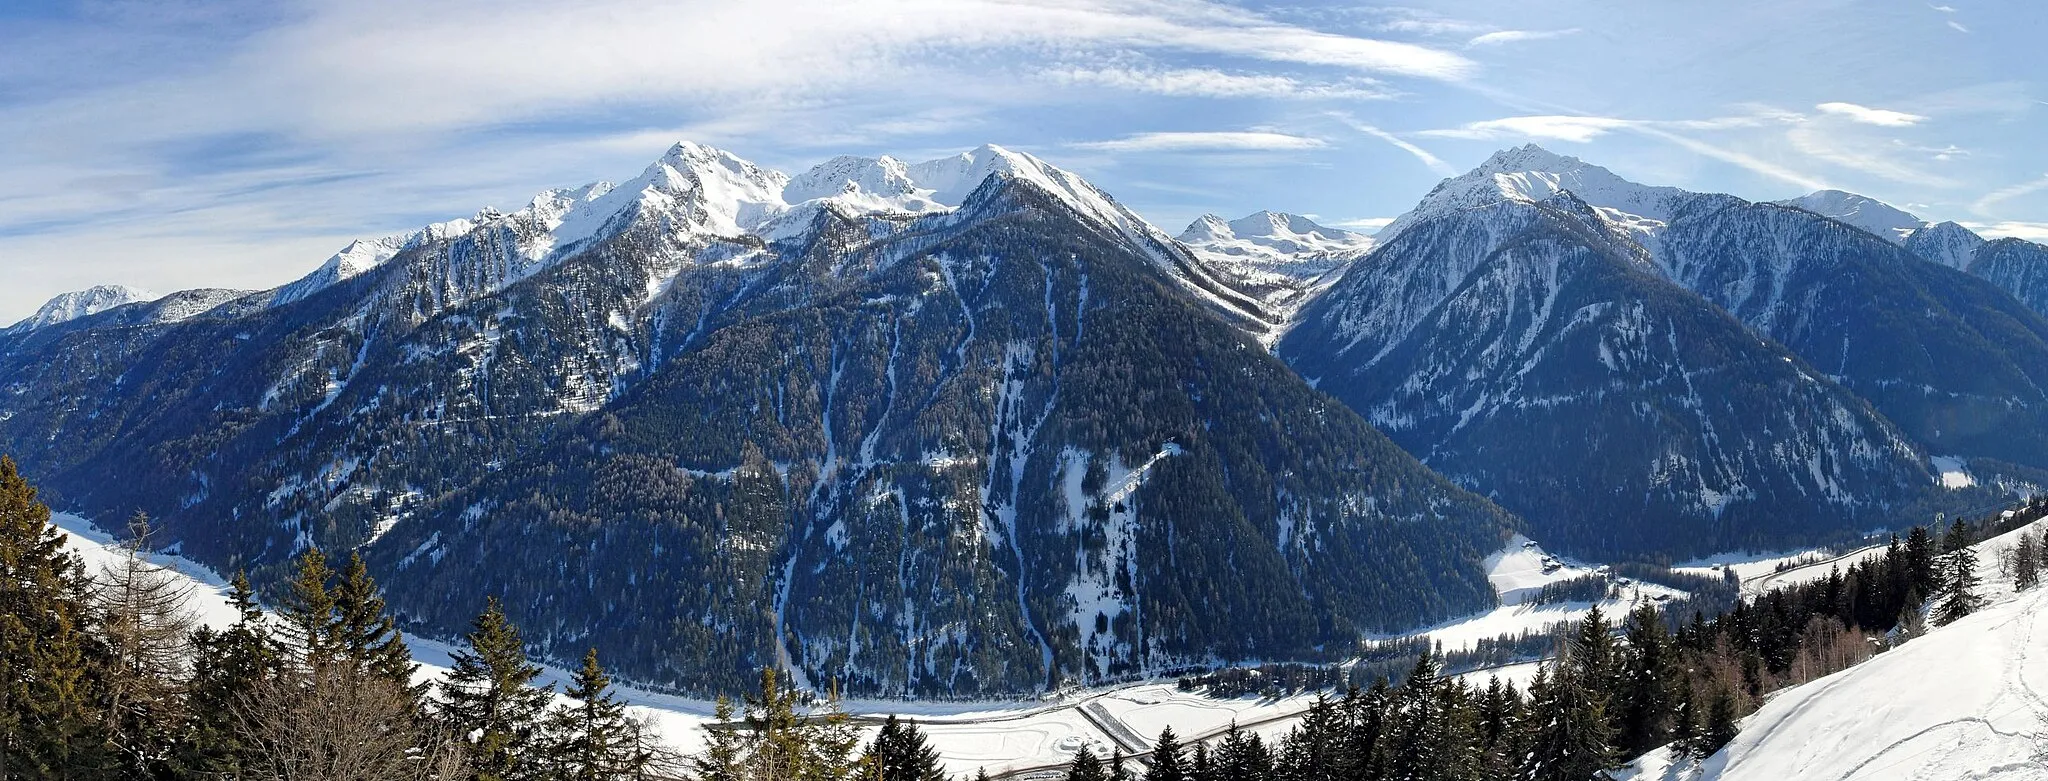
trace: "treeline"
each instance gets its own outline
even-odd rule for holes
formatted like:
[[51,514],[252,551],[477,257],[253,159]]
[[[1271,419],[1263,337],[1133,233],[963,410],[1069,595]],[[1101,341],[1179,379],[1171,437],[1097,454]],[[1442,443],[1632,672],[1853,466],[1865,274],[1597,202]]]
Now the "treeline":
[[224,630],[197,626],[186,580],[146,561],[148,520],[138,514],[116,561],[91,572],[63,547],[63,536],[11,460],[0,456],[0,779],[322,779],[333,781],[468,779],[559,781],[656,777],[670,760],[654,745],[644,725],[628,718],[593,650],[559,701],[551,687],[531,686],[541,670],[526,661],[523,642],[494,600],[477,618],[447,677],[437,684],[416,683],[417,666],[361,559],[353,556],[337,571],[317,548],[305,551],[274,615],[261,609],[246,578],[234,578],[232,603],[240,616]]
[[[1128,769],[1123,757],[1102,758],[1084,750],[1068,768],[1067,781],[1103,781],[1142,778],[1146,781],[1478,781],[1482,779],[1585,781],[1651,749],[1668,745],[1679,759],[1711,755],[1735,737],[1737,720],[1756,708],[1766,693],[1847,668],[1924,630],[1925,616],[1940,624],[1956,620],[1982,606],[1973,543],[1985,536],[2009,531],[2048,514],[2048,504],[2035,502],[2008,516],[1974,526],[1958,521],[1939,537],[1922,527],[1891,543],[1883,553],[1810,583],[1781,588],[1712,619],[1699,612],[1676,626],[1652,604],[1639,606],[1616,628],[1597,608],[1579,624],[1525,691],[1496,679],[1475,687],[1445,673],[1442,656],[1425,651],[1399,687],[1383,679],[1334,699],[1319,699],[1292,731],[1274,742],[1233,729],[1215,746],[1183,746],[1170,729],[1162,733],[1142,775]],[[2038,587],[2048,560],[2048,540],[2030,532],[2002,555],[2001,568],[2021,590]]]

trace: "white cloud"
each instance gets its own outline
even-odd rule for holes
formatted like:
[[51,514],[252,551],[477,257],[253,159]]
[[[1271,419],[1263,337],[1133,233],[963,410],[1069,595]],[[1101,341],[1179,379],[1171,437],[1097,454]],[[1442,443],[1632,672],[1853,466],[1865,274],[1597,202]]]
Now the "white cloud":
[[1968,28],[1959,22],[1951,20],[1947,22],[1947,26],[1961,33],[1968,33],[1971,31]]
[[1996,222],[1965,222],[1959,223],[1986,238],[2018,238],[2035,242],[2048,243],[2048,222],[2000,221]]
[[1915,125],[1926,120],[1925,116],[1890,110],[1873,108],[1845,102],[1828,102],[1816,105],[1817,110],[1829,114],[1844,117],[1859,123],[1891,127],[1899,127]]
[[1333,116],[1356,130],[1392,145],[1413,156],[1433,171],[1448,176],[1456,173],[1455,168],[1428,151],[1406,140],[1372,125],[1360,121],[1348,115],[1334,112]]
[[1984,195],[1971,204],[1971,212],[1986,216],[1996,205],[2005,201],[2043,191],[2048,189],[2048,173],[2040,178],[1998,189]]
[[1956,13],[1957,9],[1951,6],[1943,5],[1934,5],[1930,4],[1929,8],[1938,12],[1947,13],[1951,14]]
[[1605,117],[1552,115],[1533,115],[1472,122],[1457,128],[1420,131],[1419,136],[1473,140],[1491,140],[1507,138],[1537,138],[1579,143],[1585,143],[1614,130],[1639,125],[1639,121]]
[[1467,42],[1467,46],[1476,47],[1558,38],[1571,35],[1581,32],[1577,27],[1568,29],[1532,31],[1528,30],[1506,30],[1486,33],[1472,38]]
[[1397,218],[1391,217],[1369,217],[1335,221],[1328,224],[1332,227],[1364,232],[1375,232],[1393,222]]
[[1897,159],[1893,153],[1899,146],[1886,144],[1820,124],[1809,122],[1796,125],[1786,132],[1786,137],[1794,149],[1813,158],[1892,181],[1925,187],[1948,188],[1958,186],[1958,182],[1948,177],[1922,170],[1910,163]]
[[1120,139],[1077,143],[1071,146],[1092,150],[1120,152],[1241,151],[1290,151],[1323,148],[1328,143],[1317,138],[1265,131],[1208,131],[1204,132],[1158,132],[1134,134]]
[[1396,94],[1374,80],[1361,79],[1340,83],[1305,82],[1285,75],[1232,73],[1210,68],[1154,69],[1111,67],[1107,68],[1060,68],[1044,71],[1043,76],[1058,83],[1107,87],[1170,96],[1225,98],[1250,97],[1296,99],[1384,99]]

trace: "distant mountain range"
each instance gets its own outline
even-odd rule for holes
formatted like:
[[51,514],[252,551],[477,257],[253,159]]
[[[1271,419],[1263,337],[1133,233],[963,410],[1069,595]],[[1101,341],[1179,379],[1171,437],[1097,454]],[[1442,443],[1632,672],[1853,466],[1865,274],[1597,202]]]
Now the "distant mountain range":
[[1233,221],[1206,215],[1172,238],[1075,174],[995,146],[923,163],[841,156],[793,177],[710,147],[681,143],[628,182],[546,191],[526,205],[351,244],[302,279],[271,291],[194,290],[163,297],[108,287],[63,297],[0,335],[0,441],[63,507],[106,518],[147,509],[186,555],[274,583],[305,546],[363,550],[412,630],[448,636],[495,593],[547,656],[566,660],[593,644],[632,678],[699,691],[726,690],[769,663],[866,694],[937,696],[1011,693],[1234,660],[1339,656],[1363,635],[1424,625],[1494,604],[1479,562],[1519,530],[1581,556],[1658,557],[1829,540],[1971,506],[2048,482],[2047,247],[1981,237],[1842,192],[1773,204],[1636,184],[1578,160],[1523,146],[1443,183],[1373,238],[1266,211]]

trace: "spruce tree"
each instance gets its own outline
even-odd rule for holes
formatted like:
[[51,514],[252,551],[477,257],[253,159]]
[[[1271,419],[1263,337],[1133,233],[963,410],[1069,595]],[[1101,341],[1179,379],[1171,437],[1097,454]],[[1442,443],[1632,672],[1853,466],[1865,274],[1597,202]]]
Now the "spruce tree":
[[203,629],[195,632],[193,673],[188,698],[193,719],[190,736],[181,750],[181,764],[187,773],[203,777],[242,778],[252,774],[257,766],[253,754],[257,747],[250,745],[234,716],[277,671],[280,654],[263,624],[263,613],[245,573],[238,573],[231,582],[231,603],[239,613],[236,623],[221,633]]
[[691,768],[697,781],[743,781],[746,777],[745,758],[745,741],[735,722],[736,710],[731,700],[721,696],[716,702],[712,724],[706,726],[707,738],[706,748],[691,759]]
[[1677,701],[1670,732],[1672,751],[1675,757],[1683,758],[1690,755],[1698,742],[1700,733],[1699,717],[1694,688],[1689,678],[1681,678],[1677,696]]
[[1936,548],[1927,528],[1917,526],[1909,533],[1904,550],[1905,556],[1901,573],[1909,590],[1907,600],[1912,601],[1926,600],[1936,594],[1939,588],[1939,581],[1935,568]]
[[335,588],[331,592],[334,614],[331,630],[334,634],[331,642],[340,658],[355,674],[373,676],[415,691],[417,700],[426,694],[424,687],[415,688],[412,680],[416,667],[392,616],[386,615],[384,599],[360,555],[352,552]]
[[1737,734],[1737,716],[1734,695],[1724,687],[1716,687],[1710,700],[1705,719],[1691,753],[1702,758],[1711,756],[1732,741]]
[[1536,725],[1520,777],[1529,781],[1585,781],[1615,764],[1611,728],[1605,713],[1605,704],[1598,689],[1584,682],[1585,668],[1575,667],[1569,659],[1560,662],[1555,677],[1546,677],[1542,672],[1531,686],[1530,716]]
[[64,536],[49,524],[50,510],[37,499],[37,490],[21,477],[12,458],[0,455],[0,778],[89,777],[104,768],[108,759],[92,703],[96,697],[94,682],[86,676],[88,636],[87,580],[77,559],[64,550]]
[[2040,583],[2040,541],[2033,533],[2023,533],[2018,536],[2017,543],[2011,554],[2011,566],[2013,574],[2015,590],[2022,591],[2032,589]]
[[1188,777],[1193,781],[1217,781],[1218,777],[1214,760],[1206,743],[1196,742],[1190,757],[1188,768]]
[[291,655],[301,662],[305,671],[321,678],[338,659],[339,650],[335,645],[336,602],[331,583],[334,574],[328,565],[325,555],[316,547],[308,547],[299,557],[295,576],[288,585],[279,611],[285,639],[295,652]]
[[1968,527],[1959,518],[1943,540],[1945,551],[1939,561],[1941,599],[1934,612],[1936,625],[1945,625],[1973,613],[1980,605],[1980,598],[1977,593],[1979,582],[1976,573],[1977,561]]
[[1633,757],[1665,744],[1668,739],[1666,722],[1671,710],[1671,681],[1674,676],[1671,641],[1656,607],[1646,604],[1632,611],[1629,619],[1623,675],[1617,695],[1619,700],[1615,720],[1617,744],[1622,756]]
[[1393,696],[1386,679],[1382,677],[1363,693],[1354,693],[1346,699],[1345,708],[1348,727],[1341,758],[1344,778],[1365,781],[1376,781],[1387,778],[1388,730]]
[[1101,760],[1089,746],[1083,746],[1070,763],[1063,781],[1108,781]]
[[639,724],[627,717],[624,703],[617,700],[610,691],[611,681],[599,661],[596,649],[592,647],[586,654],[565,695],[575,702],[557,710],[548,720],[550,741],[549,764],[556,768],[555,776],[563,781],[604,781],[608,779],[639,778],[651,768],[654,758],[647,749]]
[[468,648],[453,651],[451,671],[441,685],[441,713],[452,733],[465,737],[477,781],[513,781],[536,777],[540,771],[538,733],[552,693],[550,689],[530,686],[541,670],[527,661],[519,633],[505,615],[499,601],[492,596],[465,638]]
[[938,752],[930,746],[924,733],[912,722],[898,720],[898,716],[890,715],[869,747],[863,760],[864,770],[862,777],[864,781],[946,781]]
[[1154,745],[1151,765],[1144,776],[1144,781],[1189,781],[1188,771],[1185,766],[1180,740],[1170,725],[1163,728]]
[[1108,764],[1108,776],[1111,781],[1136,781],[1129,769],[1121,749],[1114,749]]

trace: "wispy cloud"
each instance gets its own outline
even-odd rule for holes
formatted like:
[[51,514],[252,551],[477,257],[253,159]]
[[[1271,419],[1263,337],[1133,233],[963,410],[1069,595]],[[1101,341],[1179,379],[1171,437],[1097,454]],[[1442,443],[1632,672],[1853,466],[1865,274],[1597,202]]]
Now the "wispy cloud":
[[1924,170],[1898,156],[1896,151],[1909,151],[1899,144],[1887,144],[1820,123],[1808,122],[1795,125],[1786,132],[1786,138],[1795,150],[1812,158],[1891,181],[1925,187],[1950,188],[1960,183],[1947,176]]
[[1393,222],[1397,218],[1391,217],[1368,217],[1334,221],[1327,224],[1333,227],[1364,232],[1375,232]]
[[1467,42],[1467,46],[1472,47],[1490,46],[1529,41],[1550,39],[1573,35],[1581,31],[1577,28],[1554,30],[1506,30],[1486,33],[1472,38]]
[[1827,102],[1816,105],[1816,109],[1827,114],[1844,117],[1852,121],[1866,124],[1890,127],[1901,127],[1915,125],[1928,120],[1925,116],[1891,110],[1874,108],[1846,102]]
[[1197,131],[1193,132],[1156,132],[1135,134],[1118,139],[1077,143],[1070,145],[1077,148],[1119,152],[1249,151],[1295,151],[1327,147],[1327,142],[1317,138],[1265,131]]
[[2017,238],[2040,243],[2048,243],[2048,222],[1999,221],[1997,222],[1965,222],[1959,223],[1975,232],[1988,238]]
[[1290,76],[1258,73],[1233,73],[1211,68],[1189,68],[1171,69],[1118,67],[1088,68],[1065,67],[1043,71],[1044,77],[1061,84],[1099,86],[1168,96],[1220,98],[1337,99],[1368,100],[1392,98],[1396,93],[1380,82],[1368,79],[1354,79],[1339,83],[1308,82]]
[[1408,141],[1375,126],[1358,120],[1347,114],[1334,111],[1331,115],[1357,131],[1387,143],[1411,155],[1433,171],[1446,176],[1457,173],[1455,168],[1428,151]]
[[1999,204],[2005,201],[2043,191],[2048,189],[2048,174],[2044,174],[2041,178],[1997,189],[1979,198],[1971,204],[1971,211],[1980,215],[1987,216]]
[[1606,117],[1554,115],[1530,115],[1472,122],[1456,128],[1436,129],[1422,131],[1416,134],[1429,137],[1471,140],[1493,140],[1515,138],[1532,138],[1585,143],[1615,130],[1638,125],[1638,121]]
[[1969,28],[1959,22],[1953,20],[1947,21],[1947,26],[1956,31],[1963,33],[1968,33],[1970,32]]

